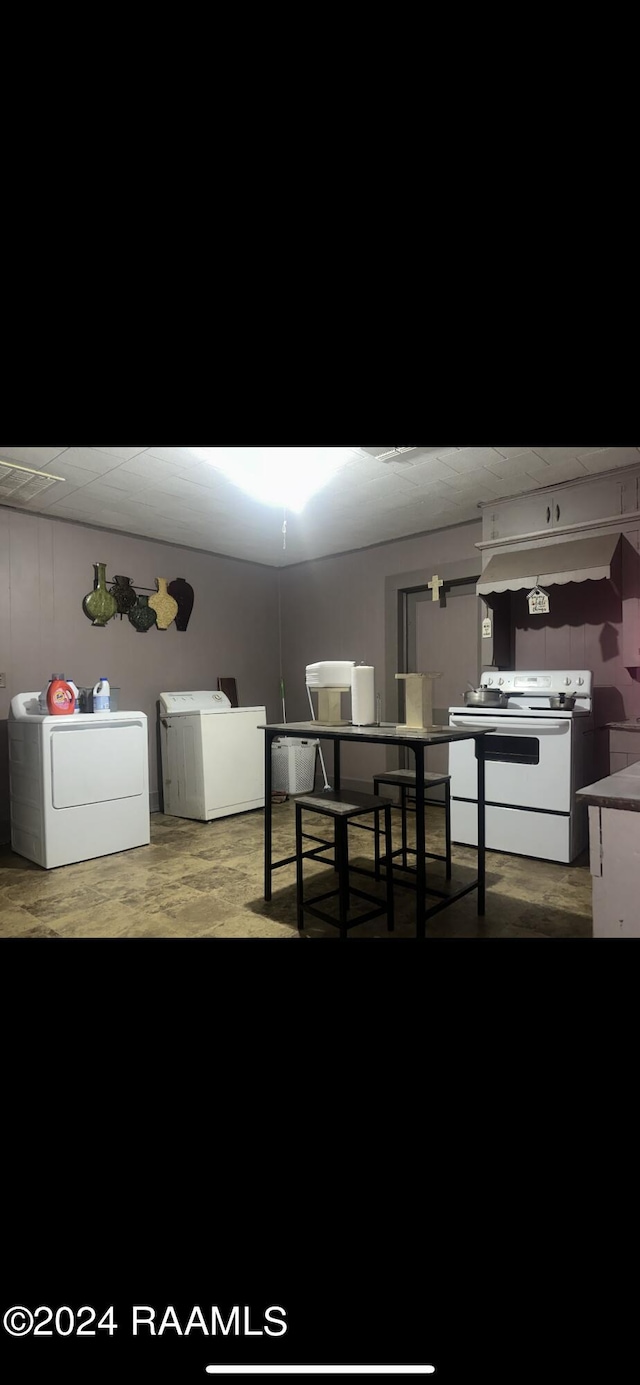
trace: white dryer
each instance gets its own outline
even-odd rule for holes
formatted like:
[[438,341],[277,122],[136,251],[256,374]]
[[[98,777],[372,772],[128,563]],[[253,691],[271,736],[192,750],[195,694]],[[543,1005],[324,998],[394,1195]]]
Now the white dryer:
[[266,723],[266,707],[232,707],[227,696],[218,690],[160,694],[160,716],[164,801],[165,814],[205,821],[264,807],[264,734],[258,729]]
[[150,844],[147,717],[139,711],[49,716],[40,713],[37,692],[16,695],[12,700],[8,719],[11,839],[13,851],[48,869]]

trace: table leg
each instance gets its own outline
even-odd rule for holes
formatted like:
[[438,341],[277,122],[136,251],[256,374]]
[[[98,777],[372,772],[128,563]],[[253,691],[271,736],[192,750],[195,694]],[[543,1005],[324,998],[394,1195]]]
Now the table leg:
[[478,821],[478,903],[477,912],[479,916],[484,916],[485,912],[485,738],[483,734],[475,740],[475,751],[477,762]]
[[273,733],[265,730],[265,764],[264,769],[265,791],[264,826],[264,901],[270,901],[272,896],[271,890],[272,878],[272,822],[271,781],[271,756]]
[[341,745],[340,741],[336,739],[333,744],[334,746],[334,787],[335,791],[339,791],[340,787],[340,753]]
[[296,898],[297,920],[298,929],[303,931],[304,925],[303,896],[303,861],[302,814],[301,804],[296,804],[296,828],[295,832],[296,846]]
[[415,810],[416,820],[415,826],[416,836],[416,937],[425,939],[426,933],[425,910],[425,855],[424,851],[425,829],[425,806],[424,795],[425,791],[424,770],[424,746],[420,743],[416,743],[412,748],[414,752],[415,762],[416,784]]

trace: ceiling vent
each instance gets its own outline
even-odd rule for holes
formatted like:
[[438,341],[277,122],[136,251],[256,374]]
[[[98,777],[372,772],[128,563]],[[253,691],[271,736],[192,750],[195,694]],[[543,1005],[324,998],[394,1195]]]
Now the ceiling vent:
[[393,461],[400,461],[404,460],[404,454],[416,451],[417,447],[395,447],[377,455],[375,459],[384,463],[389,463]]
[[26,503],[39,493],[59,481],[63,481],[65,478],[18,465],[12,462],[0,459],[0,504],[10,498],[12,503]]

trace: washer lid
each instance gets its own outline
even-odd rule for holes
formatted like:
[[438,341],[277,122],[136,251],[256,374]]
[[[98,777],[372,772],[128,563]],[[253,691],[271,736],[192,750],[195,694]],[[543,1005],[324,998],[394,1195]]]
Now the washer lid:
[[224,692],[216,691],[166,692],[160,694],[160,702],[162,711],[166,714],[184,714],[188,713],[226,711],[231,708],[230,700]]
[[113,724],[120,721],[142,718],[146,720],[146,714],[140,710],[56,715],[41,712],[39,705],[39,693],[16,694],[11,700],[9,716],[9,720],[21,720],[36,724],[46,723],[58,728],[63,726],[67,729],[87,724],[96,725],[100,720],[107,724]]

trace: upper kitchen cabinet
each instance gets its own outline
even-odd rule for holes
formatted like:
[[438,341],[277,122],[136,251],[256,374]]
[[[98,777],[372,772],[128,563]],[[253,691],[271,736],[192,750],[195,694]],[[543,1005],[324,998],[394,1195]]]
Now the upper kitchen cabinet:
[[541,535],[573,526],[583,526],[637,511],[640,497],[639,482],[640,472],[627,472],[596,477],[539,490],[516,498],[487,503],[483,508],[483,543],[533,535]]

